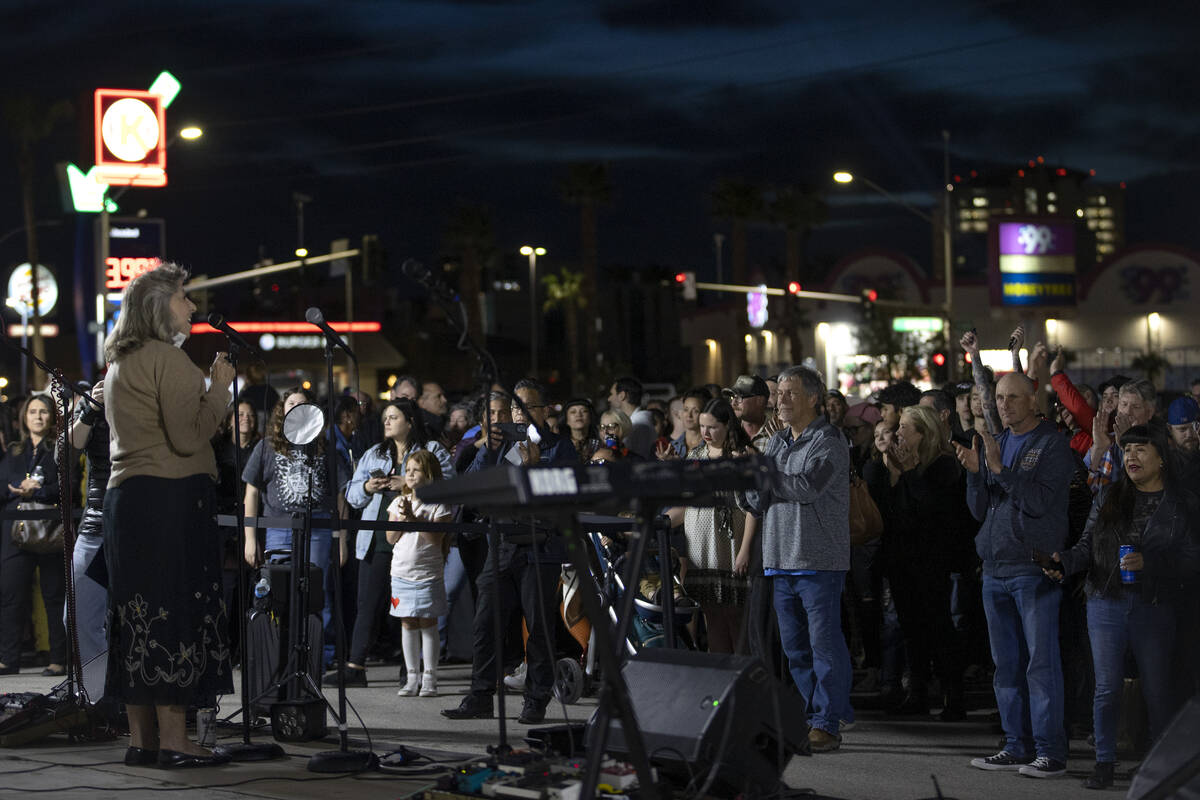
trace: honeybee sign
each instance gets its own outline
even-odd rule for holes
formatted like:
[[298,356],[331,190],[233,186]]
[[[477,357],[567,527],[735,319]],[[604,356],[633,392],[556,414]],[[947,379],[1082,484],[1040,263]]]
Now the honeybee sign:
[[993,305],[1010,306],[1073,306],[1076,302],[1076,261],[1074,224],[1065,221],[1029,219],[994,223],[989,234],[989,247],[992,265],[990,272]]

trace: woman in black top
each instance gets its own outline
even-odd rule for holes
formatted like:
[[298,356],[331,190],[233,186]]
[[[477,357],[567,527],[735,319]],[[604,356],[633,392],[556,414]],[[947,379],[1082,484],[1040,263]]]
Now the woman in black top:
[[[38,569],[49,631],[50,663],[42,675],[53,676],[66,675],[67,647],[63,615],[65,584],[62,552],[37,553],[20,548],[12,541],[13,520],[5,520],[0,527],[0,675],[18,672],[22,631],[30,615],[30,592],[33,573]],[[37,394],[29,397],[22,406],[19,417],[22,438],[8,447],[0,472],[3,476],[6,507],[13,510],[21,502],[30,501],[54,505],[58,503],[60,494],[57,465],[54,454],[56,427],[55,412],[49,395]]]
[[[1126,651],[1131,649],[1139,670],[1151,736],[1159,735],[1177,710],[1171,692],[1171,665],[1175,628],[1175,610],[1186,580],[1200,569],[1200,544],[1197,540],[1196,521],[1200,512],[1195,496],[1181,484],[1163,432],[1141,424],[1130,428],[1121,437],[1125,465],[1120,477],[1097,494],[1085,531],[1073,548],[1051,558],[1061,563],[1061,570],[1049,569],[1046,574],[1061,581],[1063,575],[1086,570],[1087,616],[1096,683],[1093,707],[1096,762],[1093,774],[1085,782],[1086,788],[1102,789],[1112,785],[1116,751],[1116,732],[1124,683]],[[1122,545],[1134,550],[1121,556]]]

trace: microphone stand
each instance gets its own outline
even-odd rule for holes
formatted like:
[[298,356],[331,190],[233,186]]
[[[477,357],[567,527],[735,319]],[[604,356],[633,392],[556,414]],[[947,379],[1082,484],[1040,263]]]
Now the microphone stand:
[[[350,750],[348,739],[346,687],[346,670],[340,667],[337,671],[338,697],[338,710],[335,716],[339,737],[339,749],[314,753],[306,764],[309,771],[324,773],[352,773],[376,769],[379,760],[373,751]],[[342,607],[341,553],[346,532],[336,499],[333,504],[331,523],[333,532],[341,531],[331,557],[334,589],[332,617],[335,621],[335,645],[338,664],[344,667],[346,655],[345,630]],[[327,484],[337,498],[336,437],[332,428],[338,423],[335,417],[336,407],[333,379],[333,343],[326,334],[324,353],[326,372],[328,429],[323,435],[329,436],[325,453]]]
[[241,654],[240,684],[242,725],[242,742],[238,744],[222,745],[216,749],[229,755],[233,761],[260,761],[283,758],[285,754],[281,746],[273,742],[255,744],[251,740],[251,703],[247,663],[248,643],[248,611],[246,599],[249,578],[245,558],[245,510],[243,488],[239,402],[239,384],[237,369],[240,348],[234,337],[227,334],[230,361],[235,370],[232,385],[233,399],[232,403],[234,422],[235,507],[238,546],[237,551],[237,597],[239,601],[239,631]]

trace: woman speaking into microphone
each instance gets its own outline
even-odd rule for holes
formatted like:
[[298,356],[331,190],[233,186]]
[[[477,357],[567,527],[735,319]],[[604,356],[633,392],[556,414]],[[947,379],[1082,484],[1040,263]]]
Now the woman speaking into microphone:
[[204,373],[179,348],[188,336],[195,307],[182,288],[188,272],[168,262],[135,278],[124,291],[121,313],[104,348],[109,368],[104,386],[105,415],[111,431],[111,474],[104,502],[105,551],[109,576],[109,657],[106,682],[107,694],[127,705],[131,742],[124,761],[129,766],[196,767],[225,763],[229,758],[202,748],[186,738],[185,713],[189,705],[213,706],[216,695],[232,692],[227,613],[222,594],[222,547],[212,512],[217,471],[211,439],[226,413],[234,370],[224,353],[218,353],[211,367],[207,389]]

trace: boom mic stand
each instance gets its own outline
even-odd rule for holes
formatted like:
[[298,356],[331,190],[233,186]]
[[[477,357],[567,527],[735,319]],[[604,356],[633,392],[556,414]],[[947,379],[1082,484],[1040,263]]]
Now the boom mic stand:
[[238,564],[237,587],[239,602],[239,638],[241,650],[241,677],[240,681],[242,728],[242,742],[238,744],[223,745],[216,749],[229,755],[233,761],[260,761],[282,758],[285,754],[282,748],[274,742],[256,743],[251,742],[251,699],[249,695],[249,681],[247,665],[248,641],[248,610],[246,600],[248,585],[248,573],[245,558],[245,513],[244,494],[240,491],[243,487],[239,402],[239,385],[237,370],[240,347],[234,336],[227,335],[230,361],[235,370],[232,386],[234,423],[235,509],[238,535],[237,560]]

